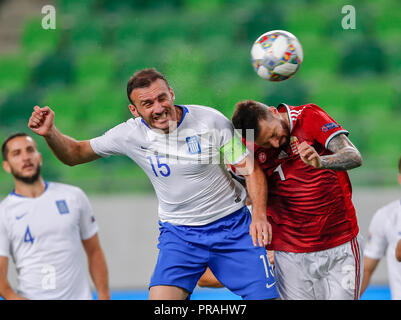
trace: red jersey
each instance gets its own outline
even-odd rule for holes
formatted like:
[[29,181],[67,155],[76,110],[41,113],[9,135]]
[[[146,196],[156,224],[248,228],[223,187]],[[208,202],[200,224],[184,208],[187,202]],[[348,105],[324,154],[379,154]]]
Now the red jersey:
[[254,148],[254,156],[266,174],[268,187],[267,213],[268,219],[272,226],[272,242],[268,249],[295,252],[308,252],[324,250],[337,246],[349,241],[357,235],[359,231],[355,210],[351,200],[352,192],[350,180],[346,171],[337,171],[326,169],[317,169],[304,163],[298,154],[296,145],[304,141],[313,146],[320,156],[332,154],[327,148],[328,144],[332,138],[341,133],[348,134],[343,128],[324,111],[314,104],[310,104],[294,107],[281,104],[278,108],[279,112],[287,112],[290,120],[290,145],[276,149],[266,149],[252,144],[250,149]]

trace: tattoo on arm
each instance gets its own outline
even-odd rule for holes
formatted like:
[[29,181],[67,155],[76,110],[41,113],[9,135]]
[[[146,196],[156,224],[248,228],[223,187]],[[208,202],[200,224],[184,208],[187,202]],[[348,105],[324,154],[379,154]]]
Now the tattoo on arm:
[[321,159],[322,168],[335,170],[339,171],[343,171],[352,169],[358,167],[362,164],[362,157],[357,149],[348,138],[345,134],[339,134],[330,141],[328,145],[328,149],[334,153],[331,155],[322,156]]

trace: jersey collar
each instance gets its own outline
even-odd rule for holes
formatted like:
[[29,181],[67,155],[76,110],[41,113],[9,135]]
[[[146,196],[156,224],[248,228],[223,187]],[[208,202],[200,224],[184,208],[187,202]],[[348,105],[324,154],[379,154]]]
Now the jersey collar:
[[279,110],[283,107],[287,108],[286,109],[286,111],[288,115],[290,126],[290,133],[292,132],[294,124],[292,119],[291,117],[290,110],[289,106],[283,103],[280,103],[277,108]]
[[[10,195],[12,195],[22,198],[28,198],[28,197],[21,195],[15,192],[15,188],[11,191]],[[45,188],[43,192],[39,197],[41,196],[47,191],[49,184],[47,181],[43,181],[45,182]]]

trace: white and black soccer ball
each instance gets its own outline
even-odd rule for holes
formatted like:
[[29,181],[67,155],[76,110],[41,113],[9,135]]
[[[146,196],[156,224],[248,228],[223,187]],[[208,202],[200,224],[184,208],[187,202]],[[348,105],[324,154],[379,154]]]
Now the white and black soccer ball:
[[274,30],[265,33],[258,37],[252,46],[251,53],[252,64],[257,74],[262,78],[271,81],[283,81],[293,76],[299,68],[303,60],[303,52],[301,44],[295,36],[289,32],[281,30]]

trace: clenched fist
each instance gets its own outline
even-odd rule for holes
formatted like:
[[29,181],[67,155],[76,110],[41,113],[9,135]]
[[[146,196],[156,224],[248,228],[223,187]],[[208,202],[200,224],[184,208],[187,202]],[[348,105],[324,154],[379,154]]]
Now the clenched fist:
[[43,107],[45,108],[40,108],[39,106],[35,106],[31,116],[28,123],[28,127],[34,132],[39,135],[44,136],[48,135],[53,127],[54,125],[54,121],[55,113],[47,106]]
[[320,157],[316,150],[310,145],[306,142],[305,141],[298,145],[298,151],[301,158],[303,162],[316,168],[321,168],[322,166]]

